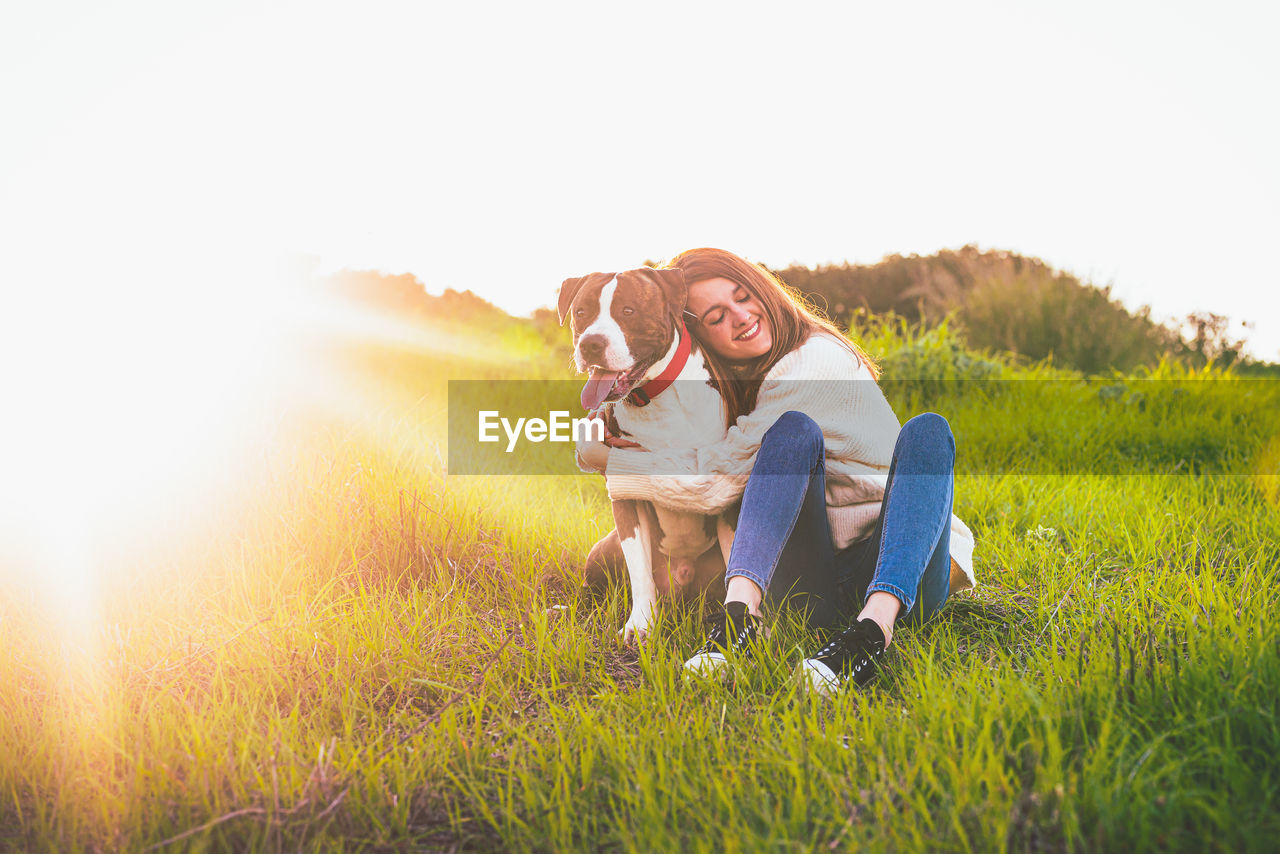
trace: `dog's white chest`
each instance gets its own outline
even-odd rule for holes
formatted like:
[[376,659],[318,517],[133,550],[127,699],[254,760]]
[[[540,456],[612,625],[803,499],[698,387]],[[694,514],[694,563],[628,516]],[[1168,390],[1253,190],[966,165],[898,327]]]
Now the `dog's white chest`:
[[718,442],[724,438],[726,431],[721,394],[708,385],[710,375],[700,354],[693,354],[675,381],[643,407],[621,400],[613,408],[619,426],[629,438],[649,450],[699,447]]

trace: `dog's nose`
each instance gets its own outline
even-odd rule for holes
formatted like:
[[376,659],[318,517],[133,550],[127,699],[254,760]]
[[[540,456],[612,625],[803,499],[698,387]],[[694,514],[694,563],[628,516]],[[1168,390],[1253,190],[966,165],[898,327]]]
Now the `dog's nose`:
[[579,350],[584,360],[593,364],[598,362],[603,356],[608,342],[603,334],[592,334],[583,337],[579,342],[578,346]]

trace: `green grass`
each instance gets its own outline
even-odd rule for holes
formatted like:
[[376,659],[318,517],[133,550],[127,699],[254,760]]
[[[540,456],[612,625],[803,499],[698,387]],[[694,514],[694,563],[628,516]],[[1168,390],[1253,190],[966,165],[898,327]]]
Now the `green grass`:
[[[682,683],[678,667],[702,635],[700,608],[667,609],[655,639],[637,652],[616,643],[627,592],[592,603],[575,595],[578,561],[612,523],[598,477],[444,477],[440,452],[444,378],[557,377],[564,366],[536,359],[503,368],[457,356],[366,351],[339,361],[384,403],[356,419],[294,424],[241,492],[162,542],[141,542],[115,558],[93,621],[69,628],[18,567],[0,586],[0,847],[35,850],[141,850],[170,839],[175,850],[311,849],[720,850],[1270,850],[1280,833],[1280,637],[1277,630],[1280,518],[1275,487],[1280,389],[1219,374],[1188,374],[1166,364],[1153,375],[1107,379],[1108,393],[1072,374],[965,352],[948,333],[884,328],[864,335],[884,363],[899,416],[934,408],[953,422],[967,474],[957,479],[956,509],[977,534],[980,588],[956,596],[929,626],[897,632],[887,672],[872,689],[824,702],[797,692],[791,671],[814,642],[788,613],[778,614],[758,659],[726,685]],[[1122,440],[1136,475],[1092,474],[1061,449],[1101,423],[1106,446]],[[951,379],[1055,379],[1054,393],[1008,402]],[[909,365],[943,365],[942,373],[910,383]]]

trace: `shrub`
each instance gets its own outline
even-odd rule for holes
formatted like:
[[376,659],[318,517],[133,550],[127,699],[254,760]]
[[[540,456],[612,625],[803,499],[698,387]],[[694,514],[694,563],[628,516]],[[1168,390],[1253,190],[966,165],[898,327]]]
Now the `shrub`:
[[1148,307],[1133,315],[1110,295],[1110,288],[1083,287],[1075,279],[1061,275],[1052,277],[1022,275],[1011,279],[989,279],[969,293],[960,315],[966,341],[976,347],[1017,353],[1036,361],[1048,359],[1091,375],[1112,370],[1126,371],[1142,364],[1153,364],[1174,345],[1174,334],[1150,320]]

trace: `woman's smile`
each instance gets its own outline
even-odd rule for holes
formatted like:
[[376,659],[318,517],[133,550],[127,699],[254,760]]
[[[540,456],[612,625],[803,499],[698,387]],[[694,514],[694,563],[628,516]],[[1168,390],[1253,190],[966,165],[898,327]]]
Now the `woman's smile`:
[[766,355],[772,346],[772,331],[761,301],[742,284],[727,278],[713,278],[696,282],[688,288],[687,309],[696,318],[699,326],[699,339],[711,350],[728,361],[746,361]]

